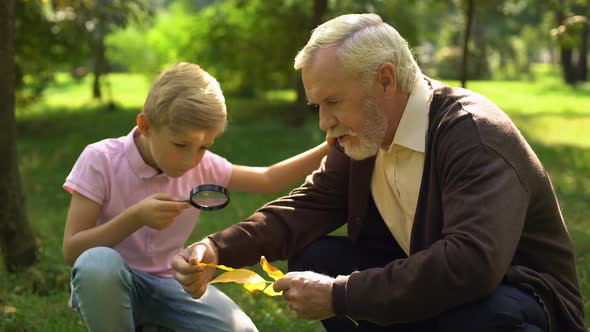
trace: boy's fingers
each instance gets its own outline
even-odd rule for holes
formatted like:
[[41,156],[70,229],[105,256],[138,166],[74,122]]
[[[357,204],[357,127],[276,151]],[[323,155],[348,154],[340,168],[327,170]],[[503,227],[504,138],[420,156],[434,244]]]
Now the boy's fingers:
[[207,246],[201,243],[196,243],[192,248],[189,259],[189,263],[193,264],[198,265],[198,263],[202,262],[205,255],[206,249],[207,251]]
[[159,204],[159,209],[163,211],[178,212],[180,212],[189,207],[191,205],[187,202],[181,201],[161,201]]

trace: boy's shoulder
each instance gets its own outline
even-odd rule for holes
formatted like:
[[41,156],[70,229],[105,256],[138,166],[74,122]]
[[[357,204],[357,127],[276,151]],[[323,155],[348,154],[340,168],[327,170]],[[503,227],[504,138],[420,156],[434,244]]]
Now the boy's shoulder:
[[95,153],[104,154],[113,154],[123,153],[125,149],[125,141],[126,137],[121,137],[117,138],[109,138],[98,141],[90,144],[86,146],[85,150],[91,151]]
[[110,163],[117,159],[125,157],[125,150],[126,146],[125,141],[125,137],[121,137],[119,138],[109,138],[87,145],[80,156],[79,161],[83,159],[87,161],[93,162],[97,162],[104,161]]

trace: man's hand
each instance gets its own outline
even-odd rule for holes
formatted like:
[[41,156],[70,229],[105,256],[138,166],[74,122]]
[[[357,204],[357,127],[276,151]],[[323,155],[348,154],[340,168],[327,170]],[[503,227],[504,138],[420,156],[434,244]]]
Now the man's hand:
[[198,262],[217,264],[217,254],[215,245],[208,239],[203,240],[195,243],[179,252],[173,259],[171,265],[174,270],[174,278],[182,285],[184,290],[194,298],[200,298],[205,293],[208,284],[215,272],[215,268],[199,266]]
[[284,278],[277,280],[274,284],[274,291],[283,291],[283,297],[288,301],[288,305],[291,310],[295,311],[298,317],[309,320],[320,320],[329,318],[335,315],[332,302],[332,287],[334,278],[309,271],[303,272],[291,272],[286,274]]

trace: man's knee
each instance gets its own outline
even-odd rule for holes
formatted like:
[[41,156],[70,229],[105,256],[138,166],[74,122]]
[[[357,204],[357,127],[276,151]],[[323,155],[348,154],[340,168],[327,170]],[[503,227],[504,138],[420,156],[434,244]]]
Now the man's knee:
[[350,241],[344,237],[328,236],[313,242],[299,252],[288,260],[288,271],[312,271],[332,276],[340,274],[347,274],[353,271],[352,263],[358,255]]
[[542,305],[532,296],[512,286],[504,285],[500,285],[491,295],[477,302],[465,304],[441,314],[437,319],[438,331],[445,332],[482,331],[480,332],[505,331],[533,331],[540,332],[548,330],[548,325]]

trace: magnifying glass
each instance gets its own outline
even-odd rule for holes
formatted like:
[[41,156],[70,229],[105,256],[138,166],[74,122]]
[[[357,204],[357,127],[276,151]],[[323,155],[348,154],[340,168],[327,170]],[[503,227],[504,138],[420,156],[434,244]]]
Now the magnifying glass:
[[196,187],[191,190],[189,199],[190,200],[186,201],[196,208],[207,211],[213,211],[221,209],[227,206],[230,200],[228,191],[225,187],[217,185],[211,184],[204,184]]

